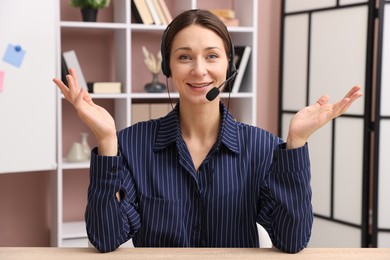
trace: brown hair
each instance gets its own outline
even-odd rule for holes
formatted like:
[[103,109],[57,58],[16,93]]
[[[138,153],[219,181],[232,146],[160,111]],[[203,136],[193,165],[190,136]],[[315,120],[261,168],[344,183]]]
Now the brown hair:
[[[161,45],[162,61],[162,71],[167,77],[171,76],[171,73],[169,65],[169,59],[173,41],[177,33],[181,30],[193,24],[201,26],[211,30],[221,37],[223,41],[227,56],[230,61],[234,61],[231,53],[234,53],[232,49],[233,47],[229,33],[226,26],[219,18],[209,11],[200,9],[194,9],[192,10],[184,11],[173,19],[164,32],[162,39]],[[229,70],[231,70],[230,66],[229,64]]]

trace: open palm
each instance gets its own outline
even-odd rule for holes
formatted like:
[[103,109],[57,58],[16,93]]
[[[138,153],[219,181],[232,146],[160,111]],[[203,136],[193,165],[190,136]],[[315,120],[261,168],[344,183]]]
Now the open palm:
[[361,86],[358,85],[351,88],[349,92],[345,96],[345,97],[336,103],[332,104],[328,103],[330,97],[326,96],[320,97],[316,103],[310,106],[305,107],[296,113],[290,121],[289,132],[287,140],[287,148],[295,148],[304,145],[308,138],[312,134],[317,130],[333,119],[339,116],[345,112],[355,100],[362,96],[362,93],[360,92]]
[[59,79],[55,78],[53,80],[60,89],[64,95],[67,101],[68,101],[73,105],[82,121],[89,127],[96,137],[98,141],[107,138],[115,138],[116,134],[116,130],[115,123],[113,117],[109,114],[107,110],[100,106],[94,103],[88,92],[83,88],[79,88],[77,79],[77,75],[73,69],[69,69],[69,73],[70,73],[67,77],[69,88]]

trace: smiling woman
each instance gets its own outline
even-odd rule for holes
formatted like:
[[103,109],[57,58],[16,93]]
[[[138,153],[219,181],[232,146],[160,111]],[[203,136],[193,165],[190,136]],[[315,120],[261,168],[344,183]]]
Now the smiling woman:
[[[198,25],[192,25],[181,30],[176,36],[172,44],[172,49],[169,60],[170,68],[172,72],[172,77],[174,84],[180,95],[182,105],[187,106],[187,102],[191,102],[188,105],[201,104],[208,104],[209,101],[205,98],[207,93],[211,88],[216,87],[226,79],[226,75],[228,68],[228,59],[222,39],[215,33],[208,29]],[[202,37],[195,38],[190,35],[202,35]]]
[[73,104],[80,117],[90,128],[96,137],[98,145],[92,152],[86,216],[87,231],[90,242],[102,252],[112,251],[131,238],[135,247],[259,247],[257,223],[263,226],[269,234],[274,246],[286,252],[298,252],[306,246],[310,238],[313,216],[311,204],[310,167],[308,147],[306,141],[312,133],[334,118],[345,112],[355,99],[361,97],[360,86],[355,86],[337,103],[329,105],[327,97],[321,97],[316,104],[302,109],[292,118],[287,142],[260,128],[236,121],[218,96],[210,101],[205,97],[209,90],[218,86],[235,73],[232,64],[232,46],[228,30],[219,18],[208,11],[196,9],[186,11],[176,16],[164,32],[161,45],[163,74],[172,80],[179,92],[179,101],[175,108],[163,118],[137,123],[118,132],[114,120],[106,110],[94,103],[91,97],[85,90],[77,88],[77,78],[73,69],[67,77],[69,88],[59,79],[53,79],[68,101]]

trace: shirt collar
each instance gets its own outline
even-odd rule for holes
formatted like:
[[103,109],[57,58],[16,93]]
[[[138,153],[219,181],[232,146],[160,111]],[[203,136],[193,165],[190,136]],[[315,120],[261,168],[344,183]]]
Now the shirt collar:
[[[179,137],[181,140],[181,132],[179,118],[179,102],[173,110],[166,115],[167,116],[161,118],[159,126],[157,130],[157,136],[154,145],[154,151],[160,150],[165,148],[176,141]],[[224,145],[230,150],[235,153],[239,153],[238,132],[238,124],[236,121],[228,111],[224,104],[220,101],[220,110],[222,114],[222,122],[221,127],[217,141],[217,146]]]

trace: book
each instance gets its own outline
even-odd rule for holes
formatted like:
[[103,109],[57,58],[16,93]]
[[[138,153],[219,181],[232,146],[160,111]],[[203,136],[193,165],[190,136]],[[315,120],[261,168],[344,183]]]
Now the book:
[[235,11],[231,9],[210,9],[212,10],[208,10],[215,15],[227,26],[235,26],[235,27],[239,26],[239,19],[236,18]]
[[228,19],[232,19],[236,18],[235,15],[235,11],[231,9],[210,9],[209,11],[215,15],[219,17],[227,18]]
[[104,94],[121,93],[121,82],[88,82],[87,87],[88,85],[88,92],[91,93],[100,94]]
[[167,6],[166,2],[164,1],[166,0],[158,0],[158,1],[163,12],[166,20],[168,25],[172,20],[173,19],[168,7]]
[[161,24],[166,25],[168,25],[168,23],[163,11],[159,2],[159,0],[153,0],[153,3],[156,10],[161,21]]
[[132,0],[131,3],[132,4],[131,8],[134,19],[136,23],[142,23],[148,25],[152,24],[155,22],[154,21],[146,3],[145,0]]
[[62,56],[64,61],[63,66],[64,73],[63,76],[69,73],[69,68],[73,68],[75,71],[77,76],[78,82],[79,87],[87,89],[87,84],[85,80],[84,76],[75,51],[74,50],[70,50],[70,51],[63,52]]
[[236,68],[238,71],[236,76],[233,82],[231,90],[231,93],[238,93],[242,82],[243,77],[245,73],[248,62],[250,57],[251,51],[251,47],[249,46],[236,46],[234,47],[235,53],[235,58],[234,56]]
[[224,26],[230,27],[228,26],[233,27],[238,27],[239,25],[239,20],[236,18],[227,18],[219,17],[219,19],[226,25]]
[[154,3],[153,0],[145,0],[145,1],[150,13],[151,13],[154,23],[154,24],[159,25],[163,24],[162,23],[160,19],[159,15],[155,6],[154,7]]

